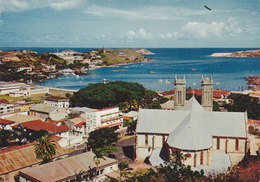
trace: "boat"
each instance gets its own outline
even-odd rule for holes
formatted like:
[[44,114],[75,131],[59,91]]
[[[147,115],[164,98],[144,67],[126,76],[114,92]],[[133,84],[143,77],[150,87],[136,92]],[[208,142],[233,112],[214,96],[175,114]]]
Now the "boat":
[[128,70],[118,70],[122,72],[123,72]]
[[76,75],[76,78],[79,78],[79,75]]
[[101,81],[105,84],[109,82],[111,80],[105,79],[104,79]]
[[150,71],[150,74],[155,74],[157,72]]
[[78,83],[82,83],[82,81],[78,81]]
[[197,69],[191,69],[191,71],[197,71]]
[[170,83],[167,78],[165,81],[166,84],[169,84]]
[[118,72],[120,70],[111,70],[114,72]]

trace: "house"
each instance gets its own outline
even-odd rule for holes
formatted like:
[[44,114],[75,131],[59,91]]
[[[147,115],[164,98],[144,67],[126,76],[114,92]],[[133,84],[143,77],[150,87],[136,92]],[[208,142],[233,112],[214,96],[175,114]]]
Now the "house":
[[[0,150],[0,177],[4,179],[4,181],[14,182],[14,177],[18,172],[20,170],[28,168],[30,169],[31,167],[39,165],[42,161],[42,160],[36,158],[35,150],[33,144],[36,143],[35,141],[34,143],[24,144],[26,145],[14,146],[10,147],[4,150]],[[56,153],[54,157],[55,158],[57,158],[66,155],[66,151],[56,142]]]
[[30,108],[29,115],[39,117],[44,119],[47,118],[51,118],[53,120],[58,120],[66,118],[67,114],[67,110],[64,108],[57,107],[45,105],[46,104],[38,104]]
[[38,120],[29,121],[21,123],[15,126],[12,126],[17,128],[17,126],[27,130],[31,132],[39,131],[41,130],[45,130],[59,136],[63,137],[67,137],[69,134],[70,128],[66,124],[58,126],[57,123],[59,122],[54,123],[52,120],[48,120],[45,122],[41,121],[43,120],[38,119]]
[[85,135],[86,133],[86,119],[81,117],[77,117],[79,118],[68,119],[69,122],[70,120],[71,126],[71,127],[73,134],[78,135]]
[[[202,78],[202,98],[204,105],[200,105],[193,96],[186,105],[182,99],[184,94],[187,94],[183,84],[185,79],[175,81],[175,94],[175,100],[178,104],[179,110],[173,110],[145,109],[139,109],[140,116],[137,124],[136,135],[136,160],[139,161],[149,160],[151,164],[155,166],[163,163],[163,159],[170,154],[175,153],[183,153],[188,155],[188,159],[183,161],[185,165],[189,165],[196,170],[203,169],[207,171],[214,170],[218,171],[225,170],[241,161],[248,149],[248,141],[246,125],[247,121],[247,112],[218,112],[210,111],[210,105],[212,108],[212,92],[213,80],[208,78]],[[178,81],[180,81],[180,85],[178,85]]]
[[123,123],[123,119],[122,112],[120,111],[118,107],[111,107],[107,108],[97,110],[86,112],[86,129],[87,135],[92,131],[93,131],[96,129],[108,127],[117,129],[122,127]]
[[[104,159],[100,159],[99,158],[100,162],[97,166],[93,160],[95,155],[91,152],[88,152],[62,159],[31,168],[20,170],[17,176],[20,181],[30,181],[34,182],[43,181],[50,181],[54,182],[63,181],[75,181],[76,177],[75,171],[77,173],[83,171],[82,177],[84,178],[91,179],[95,181],[103,181],[106,177],[105,175],[113,171],[118,169],[116,160],[106,157]],[[95,180],[93,178],[97,176]]]
[[0,114],[5,114],[14,113],[14,104],[6,104],[2,103],[1,105],[0,103]]
[[20,72],[25,70],[27,73],[32,71],[32,68],[30,67],[19,67],[17,70],[17,72]]
[[59,107],[64,108],[69,108],[69,98],[65,97],[49,96],[50,97],[46,97],[44,101],[44,105],[45,104],[49,106]]
[[0,129],[5,129],[12,130],[12,129],[11,125],[15,123],[16,122],[14,122],[10,120],[0,118]]

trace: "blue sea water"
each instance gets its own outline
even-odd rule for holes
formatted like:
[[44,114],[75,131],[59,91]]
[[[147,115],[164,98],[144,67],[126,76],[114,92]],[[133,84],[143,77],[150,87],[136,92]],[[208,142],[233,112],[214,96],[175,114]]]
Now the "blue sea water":
[[[157,61],[137,63],[126,65],[121,65],[117,67],[108,67],[92,70],[93,75],[85,75],[78,78],[74,76],[62,76],[58,79],[47,80],[36,85],[60,88],[77,90],[86,86],[90,83],[102,82],[103,78],[112,81],[120,80],[141,83],[145,88],[157,91],[164,91],[174,89],[174,85],[173,84],[175,76],[181,78],[185,75],[187,83],[187,87],[200,88],[201,78],[204,77],[212,77],[214,82],[214,88],[219,88],[231,90],[246,89],[246,82],[243,77],[251,75],[254,76],[260,76],[260,58],[242,58],[220,57],[211,57],[210,54],[218,52],[230,52],[250,50],[260,49],[258,48],[148,48],[146,49],[156,54],[146,56],[152,58]],[[58,51],[60,52],[69,48],[0,48],[0,50],[31,50],[39,53],[54,52]],[[70,48],[73,50],[80,52],[87,52],[96,48]],[[125,71],[114,71],[112,70],[127,70]],[[195,69],[198,71],[193,71],[190,69]],[[152,74],[151,75],[151,71],[156,73]]]

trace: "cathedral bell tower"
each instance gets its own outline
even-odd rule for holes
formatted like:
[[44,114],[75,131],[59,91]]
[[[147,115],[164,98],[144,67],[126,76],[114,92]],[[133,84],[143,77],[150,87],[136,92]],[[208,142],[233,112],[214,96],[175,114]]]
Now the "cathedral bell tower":
[[179,110],[184,106],[186,99],[186,80],[184,75],[183,78],[184,79],[177,79],[177,76],[175,76],[174,87],[175,92],[174,93],[174,108],[175,110]]
[[204,106],[204,109],[208,111],[212,111],[213,109],[213,81],[212,77],[210,78],[203,78],[203,77],[202,75],[201,88],[201,104],[203,108]]

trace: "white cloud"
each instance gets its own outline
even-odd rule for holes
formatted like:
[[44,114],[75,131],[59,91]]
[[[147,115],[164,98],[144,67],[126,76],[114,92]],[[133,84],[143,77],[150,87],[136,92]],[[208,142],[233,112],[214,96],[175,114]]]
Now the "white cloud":
[[203,23],[193,22],[189,22],[185,25],[182,27],[181,32],[182,33],[192,38],[211,38],[215,37],[232,36],[236,36],[243,31],[238,27],[238,26],[235,20],[235,18],[231,18],[225,23],[221,22]]
[[162,7],[156,6],[150,6],[141,7],[133,9],[120,9],[94,5],[95,6],[90,6],[84,11],[85,13],[94,15],[100,17],[121,18],[125,19],[138,20],[159,20],[157,21],[164,20],[180,20],[185,18],[189,16],[200,15],[209,13],[206,11],[201,10],[195,11],[193,10],[180,7],[160,6]]
[[0,3],[1,9],[2,11],[15,12],[25,11],[34,9],[38,9],[46,7],[49,7],[54,9],[57,10],[71,9],[73,8],[80,7],[82,4],[87,2],[88,1],[80,0],[1,0]]
[[[257,15],[257,13],[258,12],[254,11],[253,10],[252,15]],[[260,1],[260,0],[259,0],[259,1]]]
[[132,30],[127,32],[124,34],[123,34],[119,36],[123,39],[129,39],[127,40],[134,39],[146,39],[153,38],[152,34],[148,33],[142,28],[140,29],[136,32],[132,31]]

